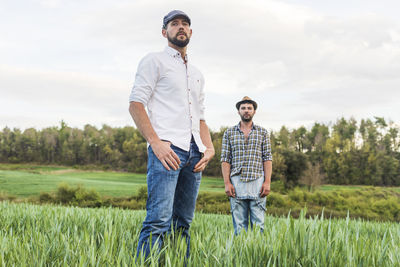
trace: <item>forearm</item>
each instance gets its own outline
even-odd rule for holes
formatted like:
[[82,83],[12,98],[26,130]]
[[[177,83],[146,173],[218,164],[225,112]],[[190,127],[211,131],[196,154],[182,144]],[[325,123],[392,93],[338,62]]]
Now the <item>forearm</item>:
[[138,129],[146,140],[150,145],[155,142],[160,141],[160,140],[153,128],[143,104],[139,102],[130,102],[130,104],[129,111]]
[[204,170],[208,163],[213,157],[215,155],[215,151],[213,145],[208,127],[205,122],[205,121],[200,120],[200,135],[202,143],[206,146],[206,150],[204,151],[203,156],[200,160],[195,166],[193,171],[195,172],[199,172]]
[[268,160],[269,161],[265,161],[263,162],[264,176],[264,183],[268,184],[269,186],[271,182],[272,168],[272,161]]
[[222,162],[221,165],[222,173],[224,181],[224,184],[228,184],[231,183],[230,179],[230,175],[231,165],[227,162]]
[[201,120],[200,121],[200,135],[202,142],[210,152],[214,155],[215,153],[214,147],[212,141],[210,134],[209,129],[205,121]]

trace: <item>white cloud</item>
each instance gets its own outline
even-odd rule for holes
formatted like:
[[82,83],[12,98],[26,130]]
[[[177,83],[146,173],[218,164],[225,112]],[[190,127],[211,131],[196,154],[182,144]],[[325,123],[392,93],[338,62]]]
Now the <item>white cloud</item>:
[[[238,1],[142,1],[98,1],[95,6],[91,1],[70,2],[66,4],[56,0],[40,0],[38,6],[34,6],[34,13],[22,9],[18,20],[8,16],[15,28],[0,29],[4,37],[0,43],[3,64],[0,68],[0,88],[3,98],[9,102],[7,109],[0,107],[1,113],[8,112],[19,114],[12,106],[20,108],[23,103],[30,105],[32,117],[36,113],[46,121],[46,111],[56,118],[59,111],[62,118],[66,117],[77,125],[88,123],[132,124],[127,109],[127,100],[138,62],[146,53],[163,49],[166,43],[160,32],[162,18],[169,10],[179,8],[191,15],[194,34],[189,47],[189,57],[205,74],[207,97],[207,118],[213,129],[236,122],[238,118],[233,105],[246,94],[260,102],[260,110],[256,118],[264,124],[279,128],[283,124],[296,125],[319,121],[332,121],[341,116],[363,117],[376,115],[387,116],[400,121],[400,110],[395,102],[400,84],[400,20],[393,15],[394,4],[379,8],[371,2],[353,1],[348,5],[341,0],[328,6],[312,1]],[[30,103],[38,103],[42,109],[38,109]],[[25,121],[22,115],[19,123],[23,126]],[[24,34],[25,24],[29,30]]]
[[[12,68],[12,67],[0,65],[0,78],[2,101],[3,102],[0,108],[2,116],[2,122],[0,126],[10,125],[17,126],[16,121],[25,124],[24,119],[29,123],[33,120],[37,121],[50,119],[53,122],[63,119],[75,125],[83,125],[87,123],[91,123],[99,125],[113,121],[117,121],[121,118],[128,117],[128,102],[129,88],[130,84],[108,77],[97,76],[89,74],[70,72],[64,72],[44,70]],[[21,116],[21,120],[15,120],[16,114]],[[125,123],[129,122],[124,119]]]

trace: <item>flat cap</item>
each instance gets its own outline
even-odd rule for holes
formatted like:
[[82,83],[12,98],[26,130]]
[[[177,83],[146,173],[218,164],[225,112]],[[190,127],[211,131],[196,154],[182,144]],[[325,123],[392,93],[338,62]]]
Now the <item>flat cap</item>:
[[178,10],[173,10],[168,13],[168,14],[164,16],[163,21],[163,28],[166,28],[167,25],[170,21],[179,16],[183,17],[188,21],[189,25],[191,25],[191,21],[188,15],[182,11]]

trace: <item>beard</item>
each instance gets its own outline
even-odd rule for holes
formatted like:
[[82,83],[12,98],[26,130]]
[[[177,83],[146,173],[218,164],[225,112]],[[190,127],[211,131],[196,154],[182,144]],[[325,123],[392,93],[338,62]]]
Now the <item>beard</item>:
[[240,115],[242,121],[244,122],[248,122],[252,121],[253,116],[251,115]]
[[184,40],[180,40],[176,37],[178,37],[178,34],[174,37],[169,36],[168,32],[167,34],[167,38],[169,42],[170,42],[174,45],[178,47],[181,47],[182,48],[187,46],[190,40],[187,36],[185,33],[186,39]]

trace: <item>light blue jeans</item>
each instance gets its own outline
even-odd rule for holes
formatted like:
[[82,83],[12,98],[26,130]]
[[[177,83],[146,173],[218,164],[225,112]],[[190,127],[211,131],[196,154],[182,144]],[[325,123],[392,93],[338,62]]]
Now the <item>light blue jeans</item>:
[[266,197],[261,198],[260,193],[261,187],[264,181],[263,176],[253,181],[248,182],[244,182],[240,180],[240,176],[234,176],[230,178],[232,183],[235,188],[236,198],[230,198],[230,202],[233,224],[235,232],[235,235],[239,234],[242,230],[248,231],[249,221],[252,229],[254,225],[260,228],[262,233],[264,229],[264,216],[266,209]]
[[[148,197],[146,205],[146,209],[147,213],[140,233],[137,251],[137,257],[142,251],[146,259],[152,247],[156,245],[161,248],[163,241],[164,235],[172,230],[179,231],[186,240],[187,244],[186,256],[189,257],[190,243],[189,227],[194,216],[195,206],[201,179],[201,172],[193,172],[194,167],[200,159],[201,155],[196,144],[192,141],[189,152],[185,151],[173,145],[170,146],[180,159],[181,163],[178,170],[166,170],[149,145],[148,152],[147,181],[148,189]],[[152,236],[150,241],[150,235]]]

